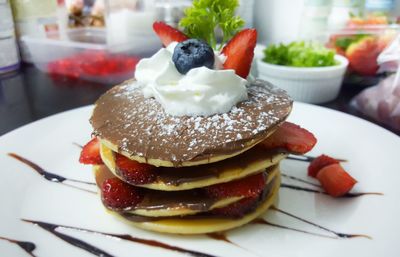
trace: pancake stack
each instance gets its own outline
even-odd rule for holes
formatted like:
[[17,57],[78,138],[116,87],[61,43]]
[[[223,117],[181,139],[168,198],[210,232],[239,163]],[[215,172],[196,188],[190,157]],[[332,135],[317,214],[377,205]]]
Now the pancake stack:
[[[247,223],[259,216],[273,204],[277,196],[280,185],[279,162],[289,155],[284,149],[263,147],[261,142],[265,142],[275,132],[288,116],[292,107],[292,101],[285,92],[261,80],[252,81],[248,86],[248,100],[238,103],[230,112],[206,117],[200,116],[171,116],[166,114],[160,104],[153,98],[145,98],[139,84],[132,80],[115,87],[100,97],[96,104],[90,121],[94,130],[93,134],[100,142],[101,165],[94,165],[94,174],[102,195],[103,204],[110,213],[130,224],[144,229],[168,233],[191,234],[209,233],[231,229]],[[121,208],[108,204],[104,189],[113,190],[111,185],[105,185],[109,179],[117,179],[140,196],[134,204]],[[123,163],[136,164],[144,168],[145,172],[138,171],[134,180]]]

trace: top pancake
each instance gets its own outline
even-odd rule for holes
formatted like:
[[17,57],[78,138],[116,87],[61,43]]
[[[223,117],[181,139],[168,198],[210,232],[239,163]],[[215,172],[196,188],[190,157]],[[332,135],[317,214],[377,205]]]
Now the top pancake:
[[144,98],[140,85],[134,81],[128,81],[111,89],[99,98],[96,104],[90,121],[94,129],[94,134],[98,137],[111,149],[140,162],[146,162],[156,166],[188,166],[204,164],[219,161],[241,153],[268,137],[289,114],[292,107],[292,101],[285,91],[279,89],[264,81],[257,80],[248,85],[248,100],[239,103],[227,113],[211,115],[206,117],[202,116],[172,116],[165,113],[161,105],[153,98]]

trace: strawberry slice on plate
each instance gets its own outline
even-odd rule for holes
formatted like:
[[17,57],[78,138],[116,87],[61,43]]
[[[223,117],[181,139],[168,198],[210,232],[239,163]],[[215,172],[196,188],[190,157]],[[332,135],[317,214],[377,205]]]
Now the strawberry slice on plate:
[[140,190],[131,185],[124,182],[115,177],[111,178],[105,180],[102,185],[101,190],[102,200],[105,205],[106,206],[111,209],[123,209],[133,207],[142,201],[143,196]]
[[298,125],[288,122],[284,122],[275,132],[264,141],[259,144],[267,149],[282,148],[293,154],[305,154],[313,148],[317,141],[314,135],[306,129],[302,128]]
[[315,178],[320,170],[326,166],[333,164],[338,164],[339,162],[338,160],[326,155],[322,154],[313,160],[308,167],[308,176],[314,177]]
[[156,175],[154,171],[155,167],[151,165],[145,163],[141,163],[130,159],[122,155],[117,153],[115,157],[116,166],[119,172],[122,177],[126,182],[131,184],[136,185],[148,184],[152,182],[156,179]]
[[218,208],[212,210],[211,213],[218,215],[226,216],[231,217],[240,217],[242,216],[255,207],[258,199],[258,197],[247,197],[224,207]]
[[175,41],[176,42],[181,42],[186,40],[190,38],[186,36],[183,32],[182,32],[163,22],[154,22],[153,25],[153,29],[159,37],[165,47],[169,45],[171,43]]
[[326,166],[319,171],[317,175],[317,178],[326,192],[330,195],[334,197],[339,197],[344,195],[350,191],[357,182],[354,178],[349,175],[342,167],[340,164],[333,164]]
[[244,178],[224,183],[212,185],[205,188],[206,193],[209,197],[218,199],[238,196],[251,197],[257,197],[261,193],[265,186],[266,176],[264,172],[248,176]]
[[236,34],[224,47],[222,50],[222,54],[224,54],[227,58],[223,64],[224,69],[231,69],[235,70],[235,73],[243,78],[247,77],[250,71],[251,65],[254,55],[254,50],[256,45],[257,39],[257,31],[254,29],[244,29]]
[[95,137],[85,145],[82,149],[79,160],[80,163],[85,164],[98,165],[103,164],[103,162],[100,155],[100,144],[99,139]]

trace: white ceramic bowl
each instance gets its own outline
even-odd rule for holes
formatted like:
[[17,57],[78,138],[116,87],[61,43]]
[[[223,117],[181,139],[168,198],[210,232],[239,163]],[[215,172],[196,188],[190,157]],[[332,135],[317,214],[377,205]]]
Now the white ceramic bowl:
[[300,67],[293,67],[270,64],[262,61],[262,58],[257,58],[258,78],[268,81],[277,86],[287,91],[288,93],[294,100],[309,103],[322,103],[330,101],[334,99],[338,96],[346,69],[348,65],[348,60],[344,57],[336,54],[335,59],[339,64],[334,66],[320,67],[308,67],[304,68]]

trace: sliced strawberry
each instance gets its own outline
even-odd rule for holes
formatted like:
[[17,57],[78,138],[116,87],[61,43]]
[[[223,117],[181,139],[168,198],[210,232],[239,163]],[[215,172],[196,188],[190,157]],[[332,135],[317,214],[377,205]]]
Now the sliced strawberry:
[[105,180],[102,185],[101,190],[102,200],[105,206],[111,209],[123,209],[133,207],[143,200],[143,195],[139,189],[120,180],[114,177],[115,178],[110,178]]
[[319,171],[326,166],[333,164],[338,164],[339,162],[339,161],[333,158],[323,154],[313,160],[308,167],[308,176],[315,177],[316,177]]
[[154,22],[153,25],[153,29],[159,37],[161,40],[164,46],[168,46],[171,42],[181,42],[190,38],[185,35],[185,34],[178,30],[163,22]]
[[120,154],[116,154],[115,160],[117,168],[120,174],[126,182],[135,185],[147,184],[152,182],[156,179],[155,168],[154,166],[144,163],[140,163],[134,160],[130,160],[130,159]]
[[311,150],[314,146],[316,144],[317,140],[313,134],[307,130],[295,124],[288,122],[284,122],[275,132],[264,141],[259,144],[267,149],[283,148],[291,153],[296,154],[304,154]]
[[266,180],[266,176],[264,172],[248,176],[244,178],[224,183],[209,186],[205,188],[205,190],[208,196],[217,199],[238,196],[251,197],[255,197],[259,195],[262,191],[264,189]]
[[100,155],[100,144],[99,140],[95,137],[85,145],[82,150],[80,155],[79,162],[83,164],[87,164],[98,165],[103,164],[103,162]]
[[225,46],[222,50],[222,54],[224,54],[227,58],[223,65],[225,69],[231,69],[235,70],[235,73],[243,78],[247,77],[249,73],[254,55],[254,49],[256,45],[257,37],[257,31],[254,29],[244,29],[236,34]]
[[330,195],[334,197],[339,197],[344,195],[350,191],[357,182],[354,178],[349,175],[342,167],[340,164],[333,164],[326,166],[319,171],[317,175],[317,178],[326,192]]
[[255,207],[258,199],[258,197],[248,197],[221,208],[214,209],[210,212],[213,214],[226,216],[231,217],[240,217],[242,216],[251,210]]

